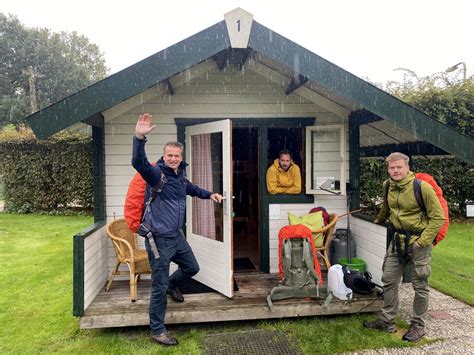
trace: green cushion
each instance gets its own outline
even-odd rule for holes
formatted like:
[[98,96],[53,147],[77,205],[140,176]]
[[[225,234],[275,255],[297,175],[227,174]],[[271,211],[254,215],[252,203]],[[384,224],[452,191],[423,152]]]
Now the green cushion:
[[[302,224],[309,228],[313,232],[316,230],[323,228],[323,220],[322,211],[306,214],[299,217],[295,215],[288,211],[288,219],[290,225]],[[318,248],[323,246],[323,237],[322,233],[313,234],[314,246]]]

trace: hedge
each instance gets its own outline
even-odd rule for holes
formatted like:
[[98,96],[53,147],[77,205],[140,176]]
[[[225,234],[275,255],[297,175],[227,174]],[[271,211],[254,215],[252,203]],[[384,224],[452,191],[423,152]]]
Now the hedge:
[[[449,204],[450,215],[457,217],[465,216],[465,208],[466,202],[474,201],[474,166],[464,162],[458,159],[445,157],[414,157],[410,162],[411,170],[415,172],[424,172],[432,175],[443,190],[444,196]],[[360,188],[361,194],[360,198],[361,204],[365,208],[367,213],[374,214],[378,211],[378,206],[383,200],[384,191],[382,185],[383,181],[388,178],[386,167],[384,160],[375,158],[365,158],[361,160],[360,174]]]
[[85,134],[66,132],[60,133],[45,141],[37,141],[30,132],[17,132],[13,130],[3,130],[0,134],[0,170],[4,186],[5,210],[9,212],[26,213],[32,212],[47,213],[91,213],[93,204],[93,190],[91,144],[91,138]]

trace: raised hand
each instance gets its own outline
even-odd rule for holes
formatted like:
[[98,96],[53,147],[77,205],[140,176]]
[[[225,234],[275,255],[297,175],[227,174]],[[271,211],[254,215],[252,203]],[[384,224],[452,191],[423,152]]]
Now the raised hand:
[[156,126],[157,125],[152,125],[152,115],[148,113],[144,113],[144,114],[139,116],[135,129],[135,136],[140,139],[144,139],[146,135],[150,133]]

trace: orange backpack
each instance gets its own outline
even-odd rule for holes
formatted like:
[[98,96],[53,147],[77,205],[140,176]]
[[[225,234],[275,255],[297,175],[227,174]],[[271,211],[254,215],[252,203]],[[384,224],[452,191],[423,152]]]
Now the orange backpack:
[[[444,239],[447,233],[449,225],[449,211],[447,202],[443,195],[443,191],[440,186],[436,183],[435,179],[430,174],[424,173],[416,173],[416,179],[422,180],[428,183],[434,190],[443,210],[443,213],[445,217],[445,222],[438,232],[437,235],[433,241],[433,245],[437,245],[440,241]],[[426,210],[421,192],[421,185],[419,188],[419,194],[421,198],[417,198],[418,203],[425,214]]]
[[282,281],[284,279],[283,256],[283,242],[285,239],[300,238],[308,240],[310,245],[311,252],[313,256],[314,268],[318,276],[319,283],[318,286],[322,286],[322,277],[320,267],[317,256],[316,250],[312,236],[311,230],[302,224],[285,226],[280,229],[278,236],[279,242],[278,246],[279,250],[279,276]]
[[[129,184],[128,190],[126,196],[124,207],[124,217],[126,221],[128,228],[135,233],[139,230],[144,210],[145,203],[145,199],[146,183],[139,173],[137,172],[132,179]],[[161,186],[158,192],[161,191],[162,185]],[[156,162],[151,164],[155,166]],[[163,179],[160,179],[160,182],[163,182]]]

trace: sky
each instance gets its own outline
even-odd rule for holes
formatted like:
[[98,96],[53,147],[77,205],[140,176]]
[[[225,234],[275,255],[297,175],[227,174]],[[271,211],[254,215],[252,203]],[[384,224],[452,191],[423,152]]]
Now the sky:
[[[250,0],[204,0],[194,1],[174,0],[170,1],[146,0],[125,1],[89,0],[74,1],[42,0],[2,0],[0,7],[2,14],[15,14],[26,27],[46,27],[54,32],[75,31],[88,37],[89,41],[98,45],[112,74],[223,20],[225,13],[239,7],[253,14],[254,20],[359,77],[384,85],[391,80],[401,80],[402,72],[396,68],[410,69],[422,77],[444,71],[449,67],[460,62],[465,62],[467,76],[473,75],[474,65],[474,0],[290,0]],[[464,75],[463,65],[450,75]]]

